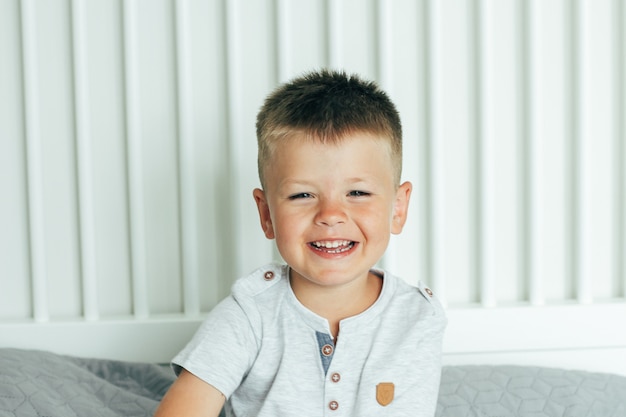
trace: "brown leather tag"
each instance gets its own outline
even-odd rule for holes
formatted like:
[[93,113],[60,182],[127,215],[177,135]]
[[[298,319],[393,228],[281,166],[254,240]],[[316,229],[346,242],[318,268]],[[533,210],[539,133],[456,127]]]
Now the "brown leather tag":
[[376,399],[379,404],[383,406],[387,406],[393,401],[394,397],[394,384],[389,382],[382,382],[377,385],[376,390]]

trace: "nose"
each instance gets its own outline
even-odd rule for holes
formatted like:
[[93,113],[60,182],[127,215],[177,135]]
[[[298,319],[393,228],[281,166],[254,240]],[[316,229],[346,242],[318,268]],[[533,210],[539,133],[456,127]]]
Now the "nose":
[[319,209],[315,217],[315,224],[323,226],[332,227],[338,224],[346,223],[347,215],[346,210],[341,202],[336,200],[325,199],[320,201],[319,205]]

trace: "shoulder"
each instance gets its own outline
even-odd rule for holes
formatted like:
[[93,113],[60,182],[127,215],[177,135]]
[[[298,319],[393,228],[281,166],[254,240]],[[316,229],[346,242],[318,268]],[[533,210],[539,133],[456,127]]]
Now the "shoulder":
[[426,301],[431,302],[437,299],[433,290],[427,286],[424,282],[418,281],[417,285],[411,284],[405,280],[386,271],[384,271],[384,278],[393,284],[396,288],[396,293],[401,294],[410,293],[408,294],[418,295]]
[[392,282],[395,288],[393,304],[407,304],[415,306],[419,305],[431,311],[435,315],[445,317],[445,312],[443,307],[435,292],[425,283],[422,281],[418,281],[417,285],[410,284],[403,279],[386,272],[384,274],[386,280]]
[[266,292],[280,290],[288,281],[288,269],[287,265],[275,263],[270,263],[256,269],[246,276],[238,279],[234,284],[232,288],[232,294],[235,299],[246,298],[250,297],[254,298]]
[[275,263],[271,263],[258,268],[246,276],[238,279],[234,284],[231,291],[231,298],[238,308],[243,312],[254,328],[260,328],[263,322],[271,321],[275,316],[281,314],[282,302],[289,291],[289,268],[285,265]]
[[275,292],[281,288],[280,282],[288,282],[286,268],[278,264],[270,264],[257,269],[248,275],[237,279],[231,288],[231,294],[218,303],[209,313],[200,328],[198,333],[211,333],[219,329],[224,329],[228,331],[233,328],[241,329],[249,328],[256,334],[261,327],[264,317],[268,317],[267,313],[268,309],[276,309],[274,301],[281,297]]

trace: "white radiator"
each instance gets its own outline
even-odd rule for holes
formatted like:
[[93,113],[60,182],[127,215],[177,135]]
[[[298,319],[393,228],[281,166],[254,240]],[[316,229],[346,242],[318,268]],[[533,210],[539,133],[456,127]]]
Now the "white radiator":
[[[280,82],[322,65],[342,69],[378,80],[399,107],[404,125],[404,178],[414,184],[409,222],[401,236],[394,237],[382,265],[411,282],[427,281],[450,309],[451,332],[445,349],[453,355],[515,348],[488,336],[495,325],[510,330],[509,313],[525,317],[548,338],[549,326],[585,311],[600,322],[595,348],[625,349],[626,339],[606,331],[626,316],[626,0],[571,1],[463,0],[123,0],[118,2],[77,0],[8,0],[0,3],[0,196],[0,322],[98,321],[124,317],[142,320],[157,316],[198,317],[228,293],[232,280],[279,256],[260,230],[251,190],[257,186],[254,119],[265,95]],[[583,343],[565,336],[558,345],[546,342],[533,344],[542,351],[581,347]],[[471,340],[473,319],[484,322],[483,344]],[[534,349],[521,342],[519,351]]]

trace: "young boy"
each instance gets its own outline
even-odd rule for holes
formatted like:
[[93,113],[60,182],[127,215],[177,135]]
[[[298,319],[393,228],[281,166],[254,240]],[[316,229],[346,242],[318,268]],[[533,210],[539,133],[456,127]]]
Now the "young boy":
[[179,376],[163,400],[155,416],[217,416],[225,402],[227,416],[434,416],[441,372],[441,344],[446,321],[445,314],[431,290],[421,285],[415,288],[386,272],[372,268],[385,253],[391,233],[400,233],[405,223],[412,186],[409,182],[400,183],[402,154],[400,118],[391,100],[374,84],[340,72],[321,71],[310,73],[278,88],[267,98],[257,118],[258,166],[262,188],[253,191],[265,237],[274,240],[286,265],[270,264],[235,282],[231,294],[213,310],[187,347],[174,358],[173,365]]

